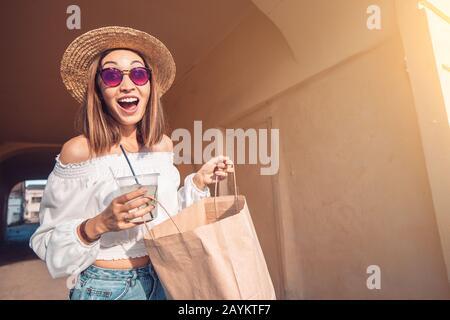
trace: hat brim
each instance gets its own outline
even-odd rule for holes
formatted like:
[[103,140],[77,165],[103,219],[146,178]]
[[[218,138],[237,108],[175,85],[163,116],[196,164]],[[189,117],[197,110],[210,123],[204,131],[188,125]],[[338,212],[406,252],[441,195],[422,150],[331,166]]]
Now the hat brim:
[[83,102],[87,86],[88,76],[88,69],[95,57],[104,51],[110,49],[114,49],[125,48],[134,50],[145,56],[149,60],[153,75],[159,86],[161,96],[169,89],[175,78],[176,68],[174,60],[170,52],[167,48],[161,41],[145,32],[126,27],[110,26],[89,31],[76,38],[67,48],[61,61],[60,71],[62,80],[70,94],[79,102]]

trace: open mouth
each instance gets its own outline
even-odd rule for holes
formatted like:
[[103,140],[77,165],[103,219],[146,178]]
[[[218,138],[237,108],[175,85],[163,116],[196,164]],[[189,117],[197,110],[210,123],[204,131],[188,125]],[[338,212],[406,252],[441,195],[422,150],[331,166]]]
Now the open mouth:
[[139,99],[135,97],[125,97],[127,98],[122,98],[118,100],[117,101],[120,106],[124,111],[128,112],[132,112],[136,111],[139,101]]

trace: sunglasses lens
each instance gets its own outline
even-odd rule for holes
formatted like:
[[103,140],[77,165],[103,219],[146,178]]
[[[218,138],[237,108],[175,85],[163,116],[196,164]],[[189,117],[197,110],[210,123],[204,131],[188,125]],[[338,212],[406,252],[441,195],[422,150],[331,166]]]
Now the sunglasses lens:
[[129,75],[131,80],[137,85],[141,86],[146,84],[148,81],[150,77],[149,71],[147,69],[138,67],[131,70]]
[[101,73],[101,77],[106,86],[114,87],[119,85],[121,83],[122,79],[122,74],[119,70],[113,69],[104,69]]

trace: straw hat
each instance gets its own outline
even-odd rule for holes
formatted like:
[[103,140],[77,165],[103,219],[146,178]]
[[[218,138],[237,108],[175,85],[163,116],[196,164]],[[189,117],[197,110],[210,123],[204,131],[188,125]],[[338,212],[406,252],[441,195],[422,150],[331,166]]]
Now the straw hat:
[[176,69],[174,60],[170,52],[167,48],[161,41],[145,32],[126,27],[113,26],[109,26],[92,30],[85,33],[76,38],[67,48],[61,61],[60,71],[63,82],[71,95],[80,103],[83,101],[87,85],[88,73],[88,69],[91,63],[96,56],[107,49],[124,48],[132,49],[139,52],[149,60],[154,78],[159,84],[161,96],[169,89],[173,82],[175,77]]

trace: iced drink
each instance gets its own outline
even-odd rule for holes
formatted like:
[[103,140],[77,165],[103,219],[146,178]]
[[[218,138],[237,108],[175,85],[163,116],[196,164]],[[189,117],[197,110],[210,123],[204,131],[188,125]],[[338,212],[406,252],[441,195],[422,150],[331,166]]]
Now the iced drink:
[[[160,173],[152,173],[150,174],[146,174],[131,176],[116,178],[117,183],[119,188],[118,192],[120,196],[121,195],[131,192],[140,188],[140,187],[144,187],[148,190],[143,196],[151,197],[152,198],[157,199],[158,177]],[[155,200],[149,203],[155,207],[151,212],[141,217],[130,220],[130,222],[136,222],[149,221],[154,220],[157,216],[157,206]],[[138,208],[128,211],[131,213],[144,208],[148,205],[143,205]],[[140,198],[137,198],[131,201],[137,201]]]

